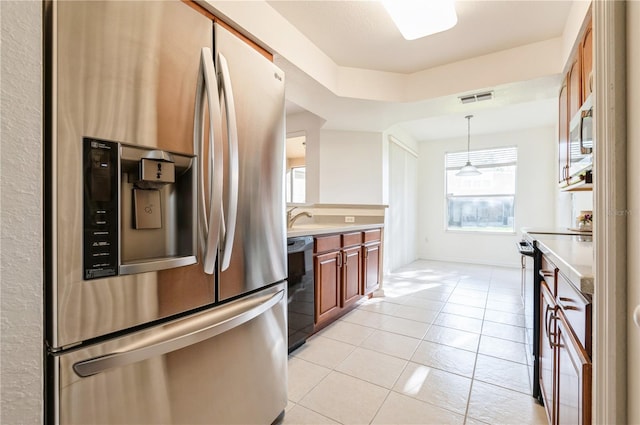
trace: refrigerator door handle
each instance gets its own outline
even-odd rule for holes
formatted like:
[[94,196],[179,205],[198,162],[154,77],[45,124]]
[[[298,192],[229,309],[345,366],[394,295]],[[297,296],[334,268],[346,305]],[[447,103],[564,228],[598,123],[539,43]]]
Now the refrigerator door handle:
[[[242,325],[266,312],[284,299],[284,289],[275,293],[238,302],[233,304],[227,308],[218,309],[194,318],[184,319],[168,326],[149,337],[135,342],[124,347],[119,351],[77,362],[73,366],[75,373],[81,377],[88,377],[115,368],[156,357],[187,347],[216,336]],[[229,317],[230,308],[234,314]]]
[[221,271],[228,269],[230,263],[235,233],[237,218],[238,196],[239,161],[238,156],[238,136],[235,103],[233,94],[228,65],[225,57],[220,53],[218,55],[218,71],[220,78],[222,95],[226,112],[226,120],[228,136],[228,153],[229,163],[227,173],[228,187],[226,203],[226,210],[223,218],[224,222],[223,231],[224,231],[222,252]]
[[[221,132],[221,115],[218,89],[212,53],[210,48],[202,48],[196,93],[194,117],[194,152],[200,157],[199,180],[200,205],[198,209],[199,213],[199,238],[204,257],[203,262],[204,273],[213,274],[221,225],[221,212],[219,207],[222,200],[223,181],[222,168],[222,146],[215,134]],[[209,201],[209,217],[207,217],[205,186],[204,135],[204,124],[205,96],[207,101],[209,124],[209,155],[207,159],[209,175],[208,189]]]

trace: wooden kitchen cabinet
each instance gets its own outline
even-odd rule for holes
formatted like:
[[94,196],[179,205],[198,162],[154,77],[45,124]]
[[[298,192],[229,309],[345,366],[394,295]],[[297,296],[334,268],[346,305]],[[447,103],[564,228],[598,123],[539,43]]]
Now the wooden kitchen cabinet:
[[554,338],[556,331],[553,316],[556,311],[556,305],[552,294],[548,286],[544,282],[541,286],[541,294],[540,298],[541,306],[541,316],[539,349],[540,387],[548,420],[550,424],[555,423],[555,393],[554,389],[555,385],[555,351],[553,345]]
[[316,303],[315,312],[315,320],[316,328],[322,327],[341,315],[350,310],[361,297],[360,292],[360,285],[362,274],[361,252],[362,232],[352,232],[343,234],[316,237],[314,245],[314,268]]
[[580,65],[580,56],[576,55],[567,75],[568,89],[568,102],[569,120],[577,114],[582,104],[582,75]]
[[592,25],[589,21],[580,45],[580,55],[582,59],[582,96],[583,102],[592,93],[593,85],[592,73],[593,67],[593,52]]
[[[564,77],[558,98],[558,142],[559,146],[558,167],[558,181],[565,190],[592,190],[590,173],[581,177],[569,175],[571,163],[580,161],[585,154],[580,148],[580,140],[572,149],[570,140],[573,136],[575,141],[578,133],[571,134],[571,120],[579,116],[581,109],[592,93],[593,47],[593,36],[591,20],[591,12],[588,12],[585,27],[577,41],[574,53],[569,62],[568,69]],[[577,121],[573,121],[576,126]]]
[[347,308],[359,300],[361,296],[360,294],[361,266],[361,251],[360,246],[354,246],[356,247],[347,248],[342,251],[343,260],[342,281],[341,279],[342,291],[342,295],[341,300],[343,308]]
[[591,424],[591,392],[592,366],[590,354],[591,346],[591,302],[572,286],[547,258],[543,255],[543,267],[540,272],[542,276],[540,299],[540,331],[539,350],[540,382],[541,392],[547,415],[550,424]]
[[362,275],[361,253],[362,235],[361,231],[342,234],[342,245],[343,267],[341,279],[341,287],[342,289],[341,306],[346,309],[360,299],[360,283]]
[[368,295],[379,288],[381,277],[380,269],[381,259],[381,229],[376,229],[364,232],[363,233],[363,239],[362,254],[363,270],[361,294],[364,295]]
[[340,293],[338,285],[342,269],[341,264],[342,253],[338,250],[315,256],[314,261],[315,295],[315,323],[321,323],[331,319],[339,314],[341,306],[340,297]]
[[381,243],[381,229],[370,230],[320,236],[316,236],[314,240],[315,313],[315,327],[316,331],[330,323],[356,306],[356,303],[362,299],[363,295],[367,295],[379,287],[380,281]]
[[569,124],[570,118],[568,112],[568,87],[566,77],[559,93],[558,115],[559,129],[558,137],[559,143],[559,154],[558,159],[559,163],[558,172],[558,182],[562,183],[568,180],[569,176],[569,163],[570,159],[569,154]]
[[319,324],[328,321],[338,316],[342,307],[340,287],[339,285],[342,273],[342,263],[341,240],[340,235],[330,235],[332,236],[316,237],[314,240],[314,266],[315,312],[314,323]]
[[589,357],[574,335],[565,315],[560,311],[556,316],[557,330],[557,385],[556,424],[591,424],[591,387],[592,365]]

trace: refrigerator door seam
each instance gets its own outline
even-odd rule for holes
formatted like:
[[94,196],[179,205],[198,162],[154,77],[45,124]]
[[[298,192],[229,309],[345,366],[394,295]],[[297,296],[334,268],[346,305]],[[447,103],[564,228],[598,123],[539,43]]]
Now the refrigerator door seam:
[[[120,367],[178,350],[216,336],[242,325],[266,312],[283,299],[285,290],[280,290],[274,294],[244,301],[240,305],[242,311],[228,318],[219,318],[223,313],[219,310],[215,310],[199,317],[195,320],[185,320],[167,328],[155,336],[151,342],[147,343],[144,340],[120,351],[76,362],[72,367],[79,377],[88,377],[116,367]],[[193,330],[193,324],[197,324],[197,328]]]

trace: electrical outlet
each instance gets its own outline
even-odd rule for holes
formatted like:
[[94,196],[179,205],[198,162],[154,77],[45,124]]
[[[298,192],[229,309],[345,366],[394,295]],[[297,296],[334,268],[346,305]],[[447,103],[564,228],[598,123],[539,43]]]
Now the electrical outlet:
[[355,217],[353,216],[345,216],[345,223],[354,223],[355,221]]

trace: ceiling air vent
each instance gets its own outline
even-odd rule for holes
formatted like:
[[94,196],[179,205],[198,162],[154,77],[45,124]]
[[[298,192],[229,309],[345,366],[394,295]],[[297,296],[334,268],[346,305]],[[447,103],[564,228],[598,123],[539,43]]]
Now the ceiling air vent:
[[459,97],[460,101],[464,104],[482,101],[489,100],[493,99],[493,91],[487,91],[489,92],[484,92],[467,95],[461,96]]

